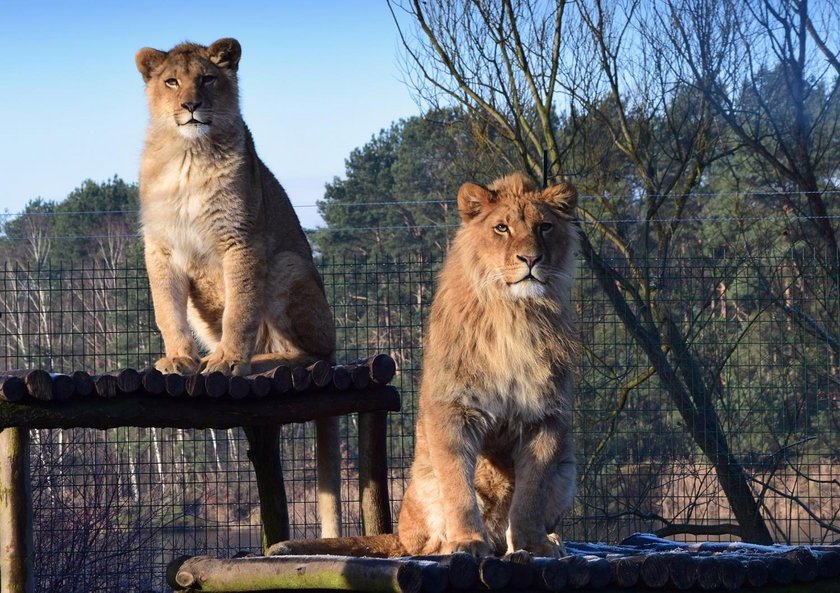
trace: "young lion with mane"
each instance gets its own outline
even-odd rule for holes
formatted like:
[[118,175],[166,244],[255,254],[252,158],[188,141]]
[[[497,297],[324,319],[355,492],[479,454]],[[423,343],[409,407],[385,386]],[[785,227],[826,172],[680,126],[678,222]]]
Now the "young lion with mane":
[[272,553],[338,553],[379,556],[422,555],[463,551],[479,556],[524,550],[538,556],[560,556],[564,550],[556,529],[572,502],[576,479],[575,452],[571,431],[572,374],[578,346],[570,297],[578,238],[572,221],[577,195],[572,185],[560,184],[540,191],[521,173],[503,178],[486,187],[469,183],[459,188],[458,203],[462,223],[443,267],[432,308],[425,342],[414,460],[399,519],[398,537],[392,535],[326,540],[295,540],[274,546]]

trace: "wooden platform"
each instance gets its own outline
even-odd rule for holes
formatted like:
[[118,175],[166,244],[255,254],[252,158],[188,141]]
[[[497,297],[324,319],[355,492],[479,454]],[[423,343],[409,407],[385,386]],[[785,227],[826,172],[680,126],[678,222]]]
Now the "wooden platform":
[[[80,371],[65,374],[39,369],[0,371],[0,494],[0,587],[2,591],[31,593],[35,589],[32,580],[32,500],[29,473],[29,429],[148,427],[203,428],[266,427],[263,431],[283,424],[315,421],[318,435],[317,453],[319,500],[322,491],[339,501],[339,444],[334,430],[321,430],[339,416],[358,412],[359,484],[364,532],[372,535],[391,531],[386,444],[387,412],[400,410],[399,392],[388,384],[395,374],[395,363],[389,356],[381,354],[342,365],[332,365],[322,360],[308,367],[278,367],[266,373],[244,377],[228,377],[217,372],[204,375],[164,375],[153,369],[124,369],[98,375]],[[279,446],[248,450],[261,495],[261,514],[267,544],[288,539],[288,512],[280,467]],[[338,526],[340,517],[330,517]]]
[[664,593],[679,591],[760,591],[764,593],[835,593],[840,591],[840,546],[758,546],[749,544],[712,542],[687,544],[661,539],[649,534],[636,534],[616,546],[567,542],[568,556],[560,559],[534,558],[529,560],[489,558],[476,559],[466,554],[435,557],[384,559],[331,556],[253,556],[225,559],[203,556],[178,558],[169,565],[167,572],[169,583],[174,589],[185,591],[240,592],[307,589],[410,593],[442,593],[446,591],[554,592],[567,591],[658,591]]

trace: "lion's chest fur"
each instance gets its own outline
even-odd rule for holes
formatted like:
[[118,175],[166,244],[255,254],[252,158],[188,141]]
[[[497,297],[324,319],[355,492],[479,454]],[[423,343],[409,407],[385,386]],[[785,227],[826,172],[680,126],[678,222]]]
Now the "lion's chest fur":
[[482,421],[491,424],[530,424],[568,407],[566,383],[570,372],[569,353],[563,350],[569,344],[562,334],[565,328],[561,318],[553,309],[553,303],[536,304],[525,300],[493,299],[483,301],[475,298],[459,284],[442,286],[430,324],[427,356],[423,364],[431,372],[424,375],[427,396],[439,403],[449,403],[468,410],[475,410]]
[[172,149],[164,156],[159,154],[145,162],[141,174],[141,219],[144,235],[169,251],[174,265],[182,270],[205,269],[220,265],[225,236],[231,234],[231,225],[240,215],[240,205],[233,187],[242,159],[237,157],[215,158],[206,152],[187,149]]

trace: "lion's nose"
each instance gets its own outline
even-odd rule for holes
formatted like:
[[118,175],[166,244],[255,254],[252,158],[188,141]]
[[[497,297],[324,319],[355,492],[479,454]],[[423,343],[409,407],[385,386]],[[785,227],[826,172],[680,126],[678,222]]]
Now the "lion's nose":
[[201,107],[202,103],[200,102],[185,102],[180,105],[189,112],[192,113],[196,110]]
[[541,260],[543,256],[541,255],[517,255],[516,257],[527,264],[529,268],[534,268],[532,267]]

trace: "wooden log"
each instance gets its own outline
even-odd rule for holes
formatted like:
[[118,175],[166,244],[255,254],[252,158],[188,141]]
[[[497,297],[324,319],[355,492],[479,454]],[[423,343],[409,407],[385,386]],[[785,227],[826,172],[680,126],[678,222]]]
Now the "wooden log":
[[387,431],[387,412],[376,411],[358,414],[359,479],[363,534],[370,535],[389,533],[393,532],[388,485],[388,459],[386,443]]
[[487,556],[479,560],[479,579],[486,589],[497,590],[507,587],[511,579],[513,570],[510,563],[493,556]]
[[308,367],[313,385],[318,388],[324,388],[332,384],[333,372],[332,366],[326,361],[321,360],[314,363]]
[[746,580],[746,569],[743,564],[736,559],[730,556],[725,556],[717,559],[720,568],[721,580],[721,586],[727,590],[736,590],[741,588],[744,584]]
[[416,560],[425,560],[439,563],[449,569],[449,586],[454,589],[463,590],[474,588],[479,581],[479,565],[478,560],[468,553],[463,552],[460,552],[449,555],[440,555],[420,556],[413,558]]
[[697,585],[704,590],[710,590],[720,588],[722,584],[722,572],[720,564],[715,557],[699,557],[697,564]]
[[768,572],[771,580],[777,583],[785,585],[792,583],[796,577],[796,569],[793,562],[789,559],[783,556],[772,556],[767,564],[768,568]]
[[643,583],[649,587],[656,588],[661,588],[668,582],[669,576],[667,560],[660,554],[653,554],[645,557],[641,564],[640,571],[640,578]]
[[165,380],[163,374],[153,367],[147,367],[139,371],[140,380],[142,388],[148,393],[156,395],[159,395],[165,392],[166,386]]
[[51,401],[53,398],[53,390],[52,379],[49,373],[43,370],[38,369],[32,370],[27,370],[16,370],[4,371],[4,375],[20,377],[23,381],[29,396],[42,401]]
[[163,376],[164,386],[164,390],[167,395],[173,397],[181,397],[187,390],[187,384],[191,377],[202,377],[201,386],[202,391],[204,384],[202,375],[185,376],[175,373],[169,373]]
[[286,589],[324,589],[354,591],[368,591],[372,593],[420,593],[423,586],[423,572],[419,564],[415,562],[393,559],[359,558],[328,556],[297,557],[293,556],[273,556],[220,559],[208,557],[179,558],[167,568],[170,586],[177,589],[195,589],[208,592],[223,592],[230,593],[250,591]]
[[639,556],[632,557],[623,556],[611,558],[609,561],[612,565],[613,569],[614,580],[617,586],[624,588],[635,587],[640,579],[640,570],[644,558]]
[[411,560],[410,562],[420,567],[422,574],[422,583],[421,588],[423,593],[441,593],[447,589],[449,585],[449,568],[437,562],[417,560]]
[[205,395],[206,391],[206,379],[204,375],[200,374],[192,374],[184,377],[184,385],[186,394],[191,397],[200,397]]
[[308,390],[312,384],[312,379],[310,371],[304,367],[294,367],[291,372],[293,391],[300,392]]
[[32,499],[29,463],[30,453],[28,428],[5,428],[0,431],[0,526],[0,590],[4,593],[33,593],[35,589],[34,580],[34,552],[32,532]]
[[349,389],[352,384],[352,380],[350,372],[346,367],[339,365],[333,368],[333,387],[338,390],[343,391]]
[[[271,381],[271,392],[276,395],[284,394],[292,389],[292,381],[291,370],[288,366],[282,365],[260,374]],[[255,375],[254,378],[259,375]]]
[[356,360],[346,365],[352,369],[356,367],[363,367],[367,369],[368,377],[370,381],[378,385],[384,385],[389,383],[395,375],[396,367],[395,361],[389,356],[385,354],[380,354],[363,359]]
[[21,377],[13,376],[0,376],[0,397],[3,401],[14,402],[22,401],[27,394],[27,389],[23,379]]
[[76,395],[84,397],[89,396],[95,392],[94,384],[90,374],[84,371],[77,370],[70,375],[73,381]]
[[139,373],[134,369],[128,368],[110,372],[106,374],[116,377],[118,390],[124,393],[133,393],[137,391],[141,388],[141,381]]
[[106,374],[105,375],[91,376],[95,387],[95,391],[98,396],[102,398],[115,398],[118,392],[117,379],[114,375]]
[[766,563],[757,559],[750,559],[745,562],[745,577],[747,582],[753,587],[763,587],[768,582],[769,576],[768,567]]
[[568,570],[567,565],[555,559],[549,558],[532,558],[532,564],[534,571],[534,579],[532,585],[539,590],[554,592],[562,591],[566,588],[568,577]]
[[575,555],[562,558],[558,561],[567,565],[567,581],[568,585],[574,588],[581,588],[586,587],[589,583],[590,575],[589,568],[589,564],[583,556]]
[[369,372],[367,368],[363,366],[357,366],[350,369],[351,383],[353,388],[359,390],[367,388],[370,382]]
[[211,398],[219,398],[227,394],[229,386],[229,381],[227,376],[220,372],[216,371],[204,375],[205,381],[205,394]]
[[531,555],[527,553],[518,553],[508,554],[503,557],[504,561],[510,564],[511,574],[508,587],[512,589],[525,589],[531,587],[535,577],[535,571]]
[[696,559],[687,553],[668,554],[668,566],[669,580],[674,587],[681,590],[689,589],[695,585],[698,579],[697,564]]
[[249,382],[244,376],[230,376],[228,379],[228,387],[227,391],[229,396],[234,399],[242,399],[248,397],[251,392],[251,387]]
[[606,559],[595,556],[584,556],[588,564],[587,570],[589,574],[588,586],[593,589],[600,589],[606,587],[611,581],[613,576],[612,567]]
[[816,557],[806,548],[802,547],[798,547],[784,555],[793,562],[796,580],[803,582],[809,582],[814,580],[818,574],[818,565]]
[[815,554],[818,561],[818,574],[820,578],[837,578],[840,574],[840,551],[828,550],[830,551],[817,551]]
[[65,401],[71,397],[72,397],[75,392],[75,386],[72,378],[65,374],[50,374],[53,386],[53,400],[58,401]]
[[[38,401],[0,402],[0,426],[23,426],[33,428],[92,428],[105,429],[123,426],[188,428],[214,428],[223,429],[241,426],[265,426],[302,422],[356,412],[367,412],[379,410],[396,411],[400,409],[398,393],[393,387],[387,387],[359,392],[321,392],[317,396],[291,394],[287,397],[239,400],[198,398],[162,398],[139,394],[108,398],[72,398],[58,406]],[[101,381],[96,383],[98,390],[101,386]]]
[[272,390],[272,381],[267,377],[263,375],[257,375],[250,379],[251,387],[251,395],[259,398],[268,396]]

